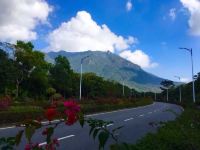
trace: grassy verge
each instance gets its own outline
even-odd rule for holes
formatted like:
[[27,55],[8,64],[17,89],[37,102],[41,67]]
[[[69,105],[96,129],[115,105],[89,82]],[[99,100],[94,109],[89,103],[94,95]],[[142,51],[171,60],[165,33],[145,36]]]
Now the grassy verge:
[[200,150],[200,109],[194,108],[186,108],[182,115],[175,120],[167,123],[162,127],[160,128],[156,134],[152,134],[152,133],[147,135],[143,138],[139,140],[136,144],[128,144],[117,146],[118,145],[113,145],[111,146],[111,150]]
[[[132,100],[123,99],[113,100],[104,99],[106,100],[81,101],[83,102],[80,103],[81,107],[81,108],[84,113],[84,114],[88,114],[100,112],[109,111],[126,108],[129,108],[134,107],[147,105],[152,103],[153,102],[151,99],[147,98],[144,99]],[[34,104],[32,105],[23,104],[23,106],[20,105],[20,103],[16,104],[18,105],[11,106],[8,110],[4,111],[0,111],[0,126],[8,124],[17,123],[23,121],[27,119],[43,119],[44,111],[44,109],[42,109],[47,107],[47,104],[37,105]],[[62,111],[64,109],[63,106],[59,106],[57,110]]]

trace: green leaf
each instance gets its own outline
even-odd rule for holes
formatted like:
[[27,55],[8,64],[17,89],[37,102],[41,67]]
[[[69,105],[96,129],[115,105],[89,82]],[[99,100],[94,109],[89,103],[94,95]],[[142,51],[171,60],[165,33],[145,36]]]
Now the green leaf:
[[89,135],[91,135],[91,134],[95,128],[95,125],[91,125],[91,128],[89,132]]
[[11,146],[7,145],[5,146],[4,146],[0,149],[3,150],[13,150],[15,149]]
[[29,126],[27,127],[26,127],[25,131],[25,135],[29,142],[31,142],[31,139],[33,135],[35,132],[35,127],[33,126]]
[[111,131],[114,132],[124,127],[125,126],[120,126],[116,128]]
[[42,127],[42,126],[41,122],[40,122],[36,120],[32,120],[31,124],[33,127],[34,125],[36,129],[38,129]]
[[51,141],[51,136],[52,136],[54,132],[54,128],[53,127],[49,127],[48,129],[47,127],[47,143],[48,145]]
[[0,138],[0,145],[4,144],[6,141],[7,140],[3,137],[4,138]]
[[18,146],[21,141],[21,138],[23,134],[24,130],[20,130],[16,136],[15,139],[16,144],[15,142],[15,144]]
[[99,149],[103,149],[102,148],[104,149],[104,147],[108,139],[110,134],[109,133],[108,131],[104,131],[100,132],[100,133],[98,137],[99,139]]
[[98,135],[98,133],[100,129],[95,129],[93,133],[93,137],[95,140],[97,133]]
[[85,122],[83,113],[79,113],[79,122],[81,126],[82,127],[83,127]]
[[7,143],[11,146],[15,145],[15,137],[8,137],[7,139]]

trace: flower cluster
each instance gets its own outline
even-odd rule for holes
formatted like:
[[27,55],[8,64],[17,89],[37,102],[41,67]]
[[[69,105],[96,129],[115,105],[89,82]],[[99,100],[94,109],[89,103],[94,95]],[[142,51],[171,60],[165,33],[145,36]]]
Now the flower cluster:
[[56,147],[60,146],[59,145],[58,141],[55,137],[55,139],[53,139],[51,143],[46,145],[45,144],[45,149],[48,150],[56,150]]
[[1,98],[0,99],[0,110],[4,110],[8,109],[11,103],[11,97],[9,96],[5,96]]
[[25,150],[39,149],[41,148],[38,143],[34,144],[31,143],[27,144],[26,143]]
[[58,114],[56,108],[52,107],[48,108],[45,112],[45,117],[50,121],[52,121],[57,115]]
[[71,125],[75,123],[78,119],[78,114],[80,111],[80,106],[75,101],[69,100],[71,101],[65,101],[64,103],[65,109],[65,113],[67,117],[67,121],[66,122],[67,125]]

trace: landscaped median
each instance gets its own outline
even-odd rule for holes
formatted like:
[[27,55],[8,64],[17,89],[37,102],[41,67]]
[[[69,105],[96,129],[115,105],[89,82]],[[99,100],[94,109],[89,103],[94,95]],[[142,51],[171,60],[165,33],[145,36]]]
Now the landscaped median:
[[[37,102],[33,102],[35,103],[15,103],[10,106],[7,110],[1,110],[0,113],[0,123],[1,127],[3,125],[21,122],[27,119],[36,119],[43,120],[44,108],[48,108],[48,104],[47,102],[43,102],[39,103]],[[151,98],[141,98],[139,99],[109,99],[89,100],[83,100],[80,102],[81,108],[84,113],[85,114],[89,114],[93,113],[109,111],[127,108],[129,108],[147,105],[152,104],[153,102]],[[58,109],[62,110],[64,108],[60,105],[58,105]]]
[[129,144],[113,145],[111,146],[111,150],[200,150],[200,109],[198,109],[194,107],[195,108],[185,108],[185,111],[174,121],[172,121],[162,124],[162,127],[158,129],[158,132],[154,134],[152,133],[148,134],[143,138],[139,140],[136,144]]

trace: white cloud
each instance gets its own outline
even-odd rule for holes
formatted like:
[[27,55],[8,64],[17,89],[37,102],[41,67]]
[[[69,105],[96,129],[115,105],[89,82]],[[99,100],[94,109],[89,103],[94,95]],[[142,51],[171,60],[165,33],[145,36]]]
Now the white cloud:
[[169,11],[169,17],[174,21],[176,18],[176,9],[175,8],[171,8]]
[[128,0],[126,4],[126,9],[127,11],[131,11],[132,9],[132,4],[131,0]]
[[158,64],[154,62],[151,61],[149,56],[146,54],[141,50],[136,50],[133,52],[129,50],[124,50],[126,51],[121,52],[119,55],[124,58],[142,67],[143,68],[153,68],[158,66]]
[[190,82],[192,80],[188,78],[181,78],[180,81],[186,83]]
[[190,18],[189,18],[188,22],[190,29],[191,34],[196,36],[200,36],[200,0],[180,0],[180,1],[184,7],[188,10],[190,14]]
[[124,50],[128,48],[133,44],[138,42],[138,40],[130,35],[128,38],[126,38],[117,35],[110,30],[105,24],[101,25],[99,25],[94,21],[89,13],[85,11],[79,11],[76,16],[72,18],[68,22],[64,22],[56,29],[51,32],[48,37],[49,47],[46,49],[56,51],[62,50],[66,50],[72,52],[91,50],[93,51],[97,50],[104,51],[110,50],[108,51],[114,52]]
[[37,38],[37,34],[34,30],[38,24],[45,23],[47,23],[47,19],[49,14],[52,10],[52,7],[48,5],[48,3],[44,0],[11,0],[13,1],[5,0],[0,0],[0,39],[1,41],[14,42],[17,40],[33,40]]

